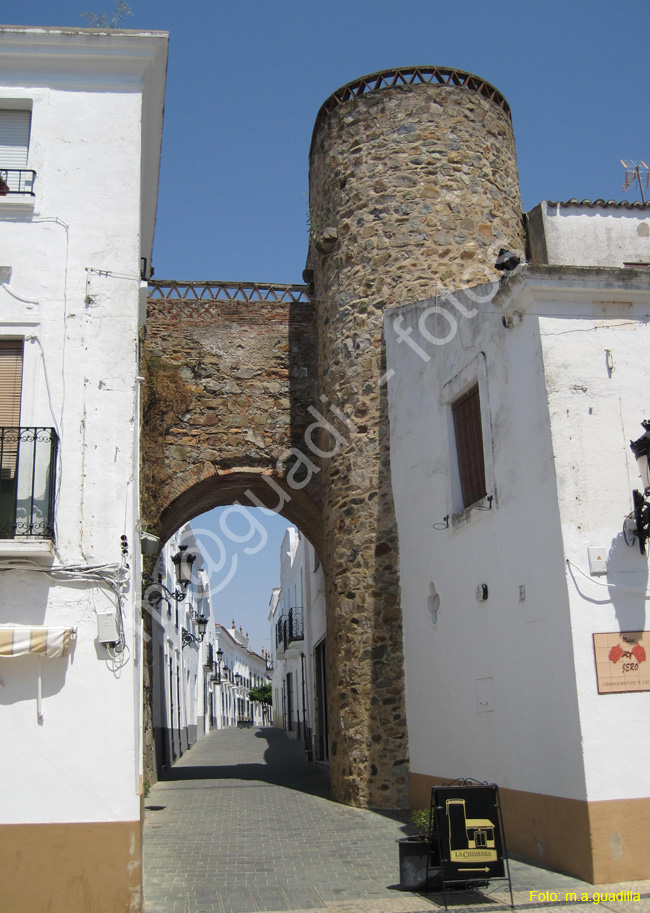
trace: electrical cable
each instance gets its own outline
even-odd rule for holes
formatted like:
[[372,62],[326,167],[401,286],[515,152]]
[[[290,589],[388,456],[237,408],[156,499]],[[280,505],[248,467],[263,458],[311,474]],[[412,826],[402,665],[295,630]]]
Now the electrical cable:
[[610,589],[616,589],[629,590],[635,592],[644,592],[648,598],[650,595],[650,589],[643,587],[637,587],[611,583],[603,583],[594,579],[591,575],[586,572],[567,557],[566,562],[567,565],[573,567],[577,570],[587,579],[598,586]]

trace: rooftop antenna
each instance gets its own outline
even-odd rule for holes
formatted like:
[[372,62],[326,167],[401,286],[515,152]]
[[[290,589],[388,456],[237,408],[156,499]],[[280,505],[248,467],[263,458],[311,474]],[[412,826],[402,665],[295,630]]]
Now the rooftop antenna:
[[625,183],[622,189],[624,192],[637,181],[641,197],[642,203],[646,202],[644,191],[644,183],[646,192],[650,185],[650,170],[647,164],[643,161],[635,162],[631,160],[624,160],[620,159],[621,163],[626,170],[625,177]]

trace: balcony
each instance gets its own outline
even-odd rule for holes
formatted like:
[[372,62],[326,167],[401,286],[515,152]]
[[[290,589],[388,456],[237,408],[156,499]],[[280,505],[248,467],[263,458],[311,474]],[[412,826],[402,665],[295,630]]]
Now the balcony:
[[288,643],[300,640],[304,640],[304,632],[303,607],[294,607],[289,609],[288,620]]
[[34,196],[33,186],[35,179],[37,173],[33,170],[24,169],[4,168],[0,167],[0,197],[7,197],[19,195],[24,196]]
[[286,649],[287,643],[288,629],[287,618],[283,614],[276,623],[276,650]]
[[291,642],[304,640],[304,632],[303,607],[291,607],[287,616],[282,615],[276,624],[276,650],[286,650]]
[[[0,427],[0,540],[15,540],[54,539],[54,513],[56,465],[58,445],[58,436],[53,428]],[[6,554],[4,547],[1,554]]]

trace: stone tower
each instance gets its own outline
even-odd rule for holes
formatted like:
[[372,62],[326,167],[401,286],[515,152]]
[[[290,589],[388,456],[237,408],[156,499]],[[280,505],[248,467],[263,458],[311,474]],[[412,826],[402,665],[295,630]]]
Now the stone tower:
[[381,319],[386,308],[435,296],[436,291],[477,285],[497,278],[493,266],[500,247],[523,248],[523,227],[513,133],[508,103],[491,85],[468,73],[440,68],[418,68],[373,74],[338,90],[323,105],[316,119],[310,156],[310,207],[311,239],[308,267],[312,274],[318,338],[318,391],[323,408],[340,410],[354,427],[321,463],[320,481],[323,503],[323,552],[328,608],[327,640],[332,783],[335,797],[344,802],[378,808],[406,806],[408,794],[408,751],[405,709],[398,543],[390,480],[388,421]]

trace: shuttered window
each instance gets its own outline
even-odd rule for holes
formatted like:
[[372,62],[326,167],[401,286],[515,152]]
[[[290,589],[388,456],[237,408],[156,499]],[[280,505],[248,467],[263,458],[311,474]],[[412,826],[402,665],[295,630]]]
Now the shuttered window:
[[20,409],[22,378],[23,354],[23,340],[0,340],[0,427],[17,427],[20,423]]
[[452,407],[456,446],[463,502],[463,507],[468,507],[486,496],[485,469],[479,391],[477,384],[455,402]]
[[0,170],[9,169],[23,169],[27,167],[30,134],[31,112],[26,110],[0,109]]

